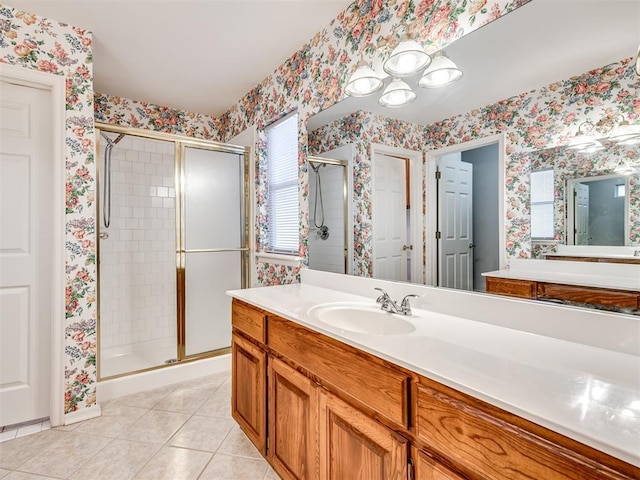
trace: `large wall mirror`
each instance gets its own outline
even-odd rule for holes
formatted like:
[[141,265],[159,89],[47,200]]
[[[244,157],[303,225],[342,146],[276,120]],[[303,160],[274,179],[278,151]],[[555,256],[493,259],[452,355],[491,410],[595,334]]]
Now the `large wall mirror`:
[[[376,234],[391,229],[389,221],[384,226],[376,225],[375,180],[381,172],[373,156],[384,145],[386,154],[401,160],[395,164],[407,174],[404,193],[411,208],[394,215],[395,222],[402,252],[398,265],[405,264],[412,274],[399,280],[438,284],[429,274],[430,250],[437,249],[438,241],[421,221],[435,214],[426,200],[429,196],[428,162],[434,162],[439,148],[460,145],[460,150],[487,137],[501,136],[498,168],[486,170],[502,176],[496,209],[483,209],[479,216],[490,214],[501,243],[500,264],[506,259],[537,257],[553,250],[557,244],[566,242],[567,181],[581,178],[615,175],[623,162],[627,175],[625,196],[627,221],[625,244],[640,244],[639,224],[634,222],[628,203],[640,204],[637,191],[640,187],[640,145],[617,145],[603,141],[604,149],[596,152],[567,152],[565,148],[583,120],[578,115],[623,114],[637,124],[637,107],[624,95],[637,95],[640,85],[631,61],[640,45],[640,2],[620,0],[577,2],[573,0],[534,0],[501,18],[457,40],[444,49],[465,73],[461,80],[444,88],[424,89],[417,86],[419,75],[405,79],[417,94],[417,99],[405,107],[390,109],[378,105],[378,95],[361,98],[347,98],[308,120],[309,154],[324,156],[337,149],[351,148],[353,191],[352,203],[353,261],[350,273],[381,278],[382,271],[376,268]],[[544,168],[556,168],[555,189],[559,202],[554,205],[554,235],[544,243],[532,238],[530,230],[530,172]],[[583,85],[574,77],[587,75],[598,68],[600,83]],[[414,268],[417,262],[422,262],[422,270],[416,274]],[[478,248],[477,241],[468,241],[469,248]],[[584,95],[582,89],[593,90],[593,96]],[[497,215],[504,221],[494,221]]]

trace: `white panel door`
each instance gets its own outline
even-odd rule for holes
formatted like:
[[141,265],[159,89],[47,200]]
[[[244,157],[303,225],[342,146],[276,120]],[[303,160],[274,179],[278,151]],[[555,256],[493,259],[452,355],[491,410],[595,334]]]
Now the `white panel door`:
[[461,161],[459,153],[440,157],[438,161],[438,166],[441,176],[438,185],[439,192],[438,199],[438,228],[441,233],[441,237],[439,241],[439,286],[467,290],[473,290],[473,236],[472,175],[472,165]]
[[378,153],[373,160],[374,186],[372,208],[372,233],[374,237],[373,252],[374,259],[373,268],[373,276],[378,279],[402,281],[407,281],[407,253],[404,247],[407,243],[406,174],[406,160],[393,157]]
[[589,186],[585,184],[579,183],[575,185],[575,233],[575,245],[589,245]]
[[53,209],[52,198],[53,163],[47,153],[51,152],[50,109],[50,92],[2,82],[0,86],[0,427],[50,416],[50,380],[52,305],[51,287],[53,280],[51,246]]

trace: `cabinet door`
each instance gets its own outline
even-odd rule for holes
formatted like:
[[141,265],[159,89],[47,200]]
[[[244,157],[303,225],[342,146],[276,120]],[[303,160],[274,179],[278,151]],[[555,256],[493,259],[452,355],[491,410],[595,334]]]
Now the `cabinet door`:
[[271,465],[284,480],[316,480],[319,474],[318,457],[318,387],[309,379],[280,360],[269,357],[269,441],[268,454]]
[[245,433],[264,456],[266,452],[266,353],[258,347],[235,333],[232,337],[232,415]]
[[415,470],[415,480],[464,480],[463,478],[424,453],[413,448],[413,454],[412,454]]
[[407,478],[408,452],[408,441],[362,413],[333,395],[322,391],[319,396],[320,444],[320,480],[403,480]]

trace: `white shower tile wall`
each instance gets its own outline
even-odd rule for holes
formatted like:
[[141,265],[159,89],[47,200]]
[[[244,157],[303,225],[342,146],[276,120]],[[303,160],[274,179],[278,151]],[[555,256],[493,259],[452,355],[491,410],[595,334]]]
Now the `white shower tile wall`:
[[[100,234],[107,233],[109,238],[100,240],[100,335],[101,349],[114,348],[135,348],[141,344],[163,342],[176,342],[176,207],[174,143],[126,136],[113,148],[111,158],[111,223],[107,229],[100,215]],[[104,166],[104,143],[101,147],[101,191],[104,192],[103,182],[106,177]]]

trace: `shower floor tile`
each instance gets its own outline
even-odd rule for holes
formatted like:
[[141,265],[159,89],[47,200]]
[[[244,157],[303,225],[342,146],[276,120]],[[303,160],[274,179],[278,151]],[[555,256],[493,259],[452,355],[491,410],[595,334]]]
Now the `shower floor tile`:
[[103,416],[66,427],[52,428],[45,423],[41,430],[33,426],[21,436],[5,431],[0,443],[0,478],[12,480],[41,478],[109,480],[113,479],[124,480],[151,478],[157,480],[164,478],[192,480],[276,480],[280,478],[269,466],[230,417],[230,371],[111,400],[102,404]]

